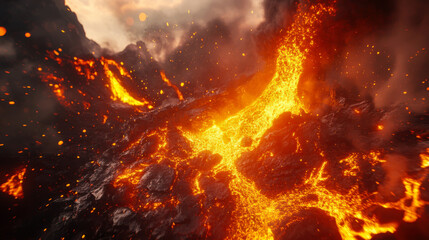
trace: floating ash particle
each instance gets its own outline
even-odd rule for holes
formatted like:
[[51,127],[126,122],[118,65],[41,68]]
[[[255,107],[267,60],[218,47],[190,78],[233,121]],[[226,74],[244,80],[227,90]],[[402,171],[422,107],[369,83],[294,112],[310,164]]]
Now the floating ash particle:
[[0,37],[5,35],[7,32],[6,28],[1,26],[0,27]]

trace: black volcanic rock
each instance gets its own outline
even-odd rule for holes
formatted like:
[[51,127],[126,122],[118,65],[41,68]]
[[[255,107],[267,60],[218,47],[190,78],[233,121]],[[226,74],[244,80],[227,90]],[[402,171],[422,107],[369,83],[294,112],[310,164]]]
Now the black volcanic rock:
[[368,213],[371,217],[375,217],[380,224],[394,223],[394,222],[398,223],[399,222],[403,219],[404,215],[404,211],[399,210],[390,208],[386,208],[379,206],[374,206]]
[[222,156],[218,154],[213,154],[209,151],[206,150],[201,152],[194,158],[190,159],[190,164],[196,168],[197,169],[204,171],[208,171],[210,170],[222,160]]
[[141,179],[140,178],[139,186],[147,188],[149,191],[162,192],[168,191],[172,185],[174,180],[175,174],[175,170],[167,166],[159,164],[153,164],[146,168],[145,172]]
[[[172,88],[167,86],[161,78],[160,73],[161,68],[158,63],[150,54],[146,46],[142,41],[139,41],[135,44],[130,44],[122,51],[112,56],[118,61],[123,62],[131,72],[132,79],[128,79],[122,82],[127,89],[135,89],[136,98],[141,98],[150,99],[154,105],[159,105],[168,98],[177,98],[176,94]],[[162,88],[164,94],[160,95],[159,93]]]
[[[6,39],[13,39],[18,46],[18,55],[21,57],[38,57],[38,54],[44,54],[46,50],[50,50],[62,48],[63,52],[71,56],[75,55],[90,54],[94,51],[100,51],[100,47],[94,42],[86,38],[84,29],[77,19],[76,14],[71,11],[65,4],[63,0],[20,0],[18,1],[3,1],[0,13],[0,20],[2,26],[6,27],[7,31]],[[28,31],[32,36],[27,39],[24,35]]]
[[275,239],[284,240],[305,240],[309,239],[316,240],[340,240],[342,239],[335,221],[335,219],[329,216],[323,211],[319,209],[312,208],[301,211],[291,217],[284,220],[282,226],[284,226],[283,230],[274,231],[275,235]]
[[394,234],[387,232],[389,233],[383,233],[374,235],[371,239],[372,240],[397,240],[397,239]]
[[116,208],[112,214],[112,218],[113,226],[123,226],[127,227],[129,231],[135,234],[136,234],[141,231],[140,225],[138,224],[137,219],[137,214],[131,210],[127,208]]
[[313,141],[317,138],[317,129],[320,128],[319,122],[308,117],[291,116],[290,114],[285,114],[278,119],[263,137],[259,145],[255,150],[245,153],[236,161],[237,169],[250,179],[254,181],[264,194],[274,196],[279,193],[283,193],[302,183],[307,173],[316,167],[321,166],[322,160]]
[[179,235],[184,237],[188,236],[193,233],[202,233],[203,229],[201,225],[201,211],[199,203],[197,199],[193,196],[187,196],[177,207],[177,215],[173,219],[174,224],[175,222],[174,231],[175,235]]
[[219,201],[227,201],[231,199],[231,192],[229,188],[228,187],[228,182],[224,179],[208,176],[201,176],[199,180],[200,185],[202,190],[203,190],[206,197],[205,200],[206,204],[211,205]]

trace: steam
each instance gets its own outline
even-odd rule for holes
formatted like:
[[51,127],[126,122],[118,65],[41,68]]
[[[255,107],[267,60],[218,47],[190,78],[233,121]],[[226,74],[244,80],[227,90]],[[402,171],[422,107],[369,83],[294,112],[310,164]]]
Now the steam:
[[151,54],[158,60],[163,60],[166,54],[170,52],[181,44],[185,35],[192,27],[199,26],[206,26],[211,22],[217,19],[229,26],[234,26],[237,36],[241,34],[249,29],[254,28],[262,21],[262,10],[260,7],[260,0],[256,0],[224,1],[204,0],[196,2],[191,0],[157,1],[156,2],[144,0],[133,1],[115,0],[111,1],[95,0],[69,0],[65,3],[70,6],[72,10],[76,12],[80,21],[85,27],[88,37],[93,39],[98,42],[103,46],[117,51],[121,50],[130,43],[142,40],[147,46]]
[[380,41],[392,52],[393,62],[393,69],[390,77],[379,89],[379,93],[373,98],[377,107],[385,107],[392,106],[408,107],[411,112],[422,113],[426,111],[428,107],[428,101],[424,100],[427,96],[428,92],[426,88],[429,75],[427,68],[427,64],[429,60],[429,55],[426,48],[429,41],[429,17],[427,13],[429,10],[429,3],[424,1],[409,1],[399,0],[397,7],[397,20],[389,31]]
[[379,193],[382,198],[386,201],[396,201],[404,196],[404,187],[402,181],[403,178],[406,177],[407,164],[407,160],[404,156],[398,155],[386,155],[386,161],[383,165],[386,175],[383,184],[379,186]]
[[7,41],[0,41],[0,60],[6,60],[10,61],[11,59],[15,59],[16,55],[16,51],[13,45],[13,42]]
[[[427,50],[427,44],[429,40],[429,18],[426,13],[429,9],[429,3],[422,1],[411,1],[397,0],[391,15],[387,13],[382,17],[392,20],[370,31],[367,35],[357,41],[351,41],[346,45],[339,67],[334,69],[337,73],[331,72],[335,83],[350,91],[357,91],[360,97],[371,97],[376,108],[397,112],[400,108],[404,115],[425,113],[428,109],[427,90],[429,76],[426,67],[429,57]],[[361,26],[358,30],[362,32],[368,26]],[[397,120],[399,114],[393,114]],[[407,119],[403,115],[400,119]]]

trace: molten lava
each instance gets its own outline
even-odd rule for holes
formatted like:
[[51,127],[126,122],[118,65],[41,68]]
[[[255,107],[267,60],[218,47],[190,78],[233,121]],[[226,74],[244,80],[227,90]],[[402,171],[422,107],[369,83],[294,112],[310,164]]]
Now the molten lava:
[[160,74],[163,80],[166,84],[174,89],[180,101],[184,100],[183,96],[178,87],[170,82],[170,81],[166,76],[164,71],[162,71],[164,70],[160,71]]
[[113,60],[106,59],[101,57],[100,61],[104,68],[104,71],[109,81],[112,94],[111,98],[115,101],[118,100],[124,103],[134,106],[143,106],[148,105],[147,107],[150,109],[154,107],[145,99],[138,100],[132,97],[128,91],[123,87],[120,80],[112,71],[109,66],[113,66],[118,69],[122,77],[126,77],[131,79],[131,77],[127,71]]
[[17,173],[9,177],[9,179],[4,183],[0,186],[1,191],[8,194],[12,196],[16,199],[19,199],[24,197],[22,185],[26,171],[26,168],[23,168]]
[[[381,191],[364,189],[361,182],[366,171],[375,172],[388,164],[384,157],[389,153],[384,149],[374,149],[366,152],[355,149],[335,155],[321,141],[323,119],[316,114],[310,114],[298,90],[299,82],[305,75],[305,68],[321,46],[318,41],[323,24],[336,15],[335,2],[311,4],[305,1],[298,5],[293,21],[281,40],[277,50],[275,72],[261,94],[242,109],[216,123],[201,116],[196,117],[204,121],[204,129],[194,129],[171,116],[168,111],[157,107],[153,99],[133,97],[134,93],[125,87],[133,78],[123,65],[111,59],[104,58],[85,60],[76,57],[72,60],[57,57],[61,54],[57,50],[49,55],[60,65],[68,64],[80,76],[85,77],[88,82],[95,81],[101,76],[103,84],[109,92],[109,101],[125,103],[125,108],[137,109],[142,122],[151,121],[148,128],[130,136],[123,135],[111,146],[124,145],[120,152],[120,160],[113,179],[108,179],[123,199],[117,206],[124,206],[138,213],[164,213],[169,224],[169,231],[182,227],[189,219],[181,215],[182,208],[191,209],[196,206],[192,221],[200,222],[203,229],[194,230],[199,238],[211,238],[219,229],[218,221],[222,220],[226,239],[274,239],[289,227],[303,219],[301,213],[316,209],[327,215],[332,220],[341,239],[370,239],[376,234],[397,231],[398,221],[414,222],[421,216],[422,208],[429,203],[422,199],[420,188],[429,171],[428,153],[420,153],[421,167],[415,174],[403,174],[397,184],[405,189],[403,194],[392,200],[386,200]],[[294,172],[295,168],[287,169],[288,166],[300,165],[305,167],[290,182],[280,182],[287,187],[270,191],[263,188],[260,179],[270,174],[279,175],[269,163],[275,163],[283,168],[277,171]],[[42,77],[49,85],[61,104],[69,107],[73,102],[67,99],[67,92],[73,87],[62,77],[46,74]],[[24,169],[21,173],[14,175],[1,187],[3,191],[21,198]],[[400,220],[383,223],[373,211],[396,210],[403,213]],[[173,88],[182,105],[187,103],[178,87],[167,78],[162,69],[159,74],[166,85]],[[167,120],[154,123],[159,115],[143,115],[139,107],[154,109]],[[349,111],[353,117],[358,118],[365,115],[366,108],[354,108]],[[275,122],[287,119],[289,124],[297,129],[280,128]],[[255,165],[260,175],[246,172],[243,161],[248,165]],[[383,125],[372,125],[373,134],[386,131]],[[178,212],[178,217],[168,216],[167,211]],[[83,87],[77,91],[81,96],[87,96]],[[110,120],[103,112],[103,124]],[[378,188],[384,187],[378,181],[374,181]],[[176,114],[187,107],[174,109]],[[346,186],[339,190],[335,187],[342,184]],[[280,132],[285,136],[280,137],[274,136]],[[311,133],[304,134],[305,128]]]
[[[228,239],[274,239],[273,229],[277,229],[280,219],[290,218],[302,210],[316,208],[321,209],[334,218],[342,239],[353,239],[357,236],[368,240],[375,234],[395,231],[398,224],[380,224],[375,217],[364,214],[365,209],[374,206],[405,210],[404,221],[416,221],[419,210],[425,203],[419,199],[419,189],[422,179],[405,178],[403,182],[406,189],[406,197],[397,202],[385,204],[378,201],[373,193],[360,193],[358,183],[353,184],[347,194],[329,189],[325,184],[331,177],[324,172],[328,164],[326,160],[319,166],[315,166],[311,172],[307,172],[304,183],[296,186],[291,191],[272,197],[265,196],[254,182],[237,169],[236,161],[243,153],[252,151],[257,148],[265,134],[273,125],[273,121],[286,112],[297,115],[306,110],[298,95],[298,84],[303,72],[303,67],[307,57],[314,49],[317,39],[318,30],[324,19],[335,14],[334,5],[320,3],[309,5],[304,3],[299,5],[293,22],[282,41],[278,54],[275,74],[259,97],[242,110],[205,130],[195,132],[182,129],[181,134],[190,142],[191,150],[186,150],[194,159],[206,152],[210,152],[221,157],[210,172],[211,176],[227,173],[230,178],[228,187],[235,199],[235,206],[232,212],[232,222],[228,229]],[[343,177],[356,177],[361,170],[358,163],[361,158],[373,166],[379,166],[385,162],[378,151],[367,153],[353,153],[338,162],[346,167],[343,171]],[[166,129],[160,129],[156,132],[143,137],[146,138],[155,134],[160,138],[157,150],[149,157],[157,159],[158,164],[168,160],[176,168],[187,161],[166,152]],[[143,174],[147,173],[148,164],[141,164],[127,169],[116,177],[114,185],[118,187],[130,184],[136,187],[140,184]],[[192,191],[195,196],[206,196],[202,183],[202,173],[198,172],[194,178]],[[138,202],[135,192],[129,195],[131,209],[137,209],[132,205]],[[302,152],[299,136],[295,136],[297,146],[295,152]],[[209,233],[212,227],[206,215],[204,225]],[[276,156],[272,153],[268,153],[262,158],[272,158]],[[324,153],[315,146],[321,158],[325,158]],[[162,79],[168,84],[165,73],[161,72]],[[354,222],[360,222],[360,228],[353,227]],[[172,200],[165,200],[164,205],[171,205]],[[309,196],[313,196],[314,200],[308,200]],[[411,200],[411,205],[403,204]],[[149,202],[150,197],[146,195]]]
[[[190,140],[195,153],[207,150],[222,155],[222,160],[215,168],[215,172],[222,171],[229,171],[233,178],[229,186],[233,194],[238,197],[238,205],[235,210],[236,226],[232,228],[237,230],[230,236],[234,239],[273,239],[272,232],[270,226],[273,222],[279,219],[282,214],[278,206],[280,199],[270,199],[260,193],[254,183],[242,176],[235,166],[235,161],[243,152],[248,151],[257,146],[262,136],[272,125],[273,121],[286,111],[297,115],[304,107],[301,103],[297,94],[298,83],[303,70],[303,64],[309,51],[314,44],[314,40],[318,27],[326,17],[335,13],[333,6],[322,4],[317,4],[310,6],[304,6],[300,5],[292,25],[286,34],[278,51],[276,70],[275,75],[261,95],[251,104],[219,125],[214,125],[203,132],[197,133],[184,132],[184,136]],[[248,147],[242,145],[242,140],[247,137],[252,139],[252,144]]]

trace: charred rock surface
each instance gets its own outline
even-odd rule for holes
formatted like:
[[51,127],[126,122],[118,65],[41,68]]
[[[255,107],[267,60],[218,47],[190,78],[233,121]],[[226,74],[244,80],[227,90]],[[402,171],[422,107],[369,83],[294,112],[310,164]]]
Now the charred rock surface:
[[303,210],[290,218],[284,220],[279,230],[276,235],[276,239],[289,240],[302,240],[311,238],[312,239],[333,239],[338,240],[342,239],[339,233],[334,219],[319,209],[307,209]]

